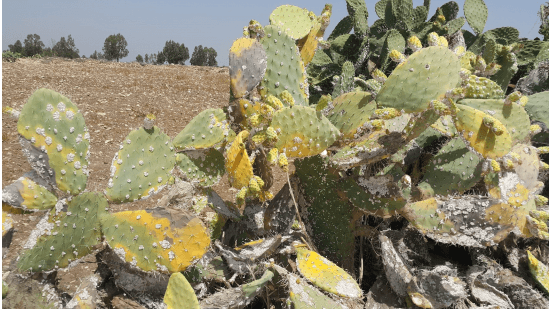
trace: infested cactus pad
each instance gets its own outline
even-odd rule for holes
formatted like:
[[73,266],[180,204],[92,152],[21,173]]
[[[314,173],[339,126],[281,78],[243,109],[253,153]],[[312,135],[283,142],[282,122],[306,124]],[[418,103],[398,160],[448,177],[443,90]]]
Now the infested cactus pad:
[[387,79],[378,94],[376,100],[379,105],[385,107],[390,107],[407,112],[419,112],[427,109],[431,101],[437,99],[441,99],[447,91],[457,86],[460,81],[459,73],[460,67],[460,63],[456,55],[447,48],[439,46],[434,46],[422,49],[413,54],[405,61],[398,66]]
[[108,204],[106,199],[100,193],[91,193],[87,192],[73,198],[68,204],[67,211],[57,214],[55,209],[51,211],[49,220],[42,220],[36,228],[47,231],[45,235],[39,236],[35,244],[28,250],[24,252],[18,262],[18,269],[25,271],[47,271],[58,267],[62,268],[67,267],[69,263],[85,256],[91,252],[94,246],[98,245],[101,241],[101,227],[99,217],[107,213]]
[[3,188],[2,193],[2,201],[14,207],[21,208],[28,211],[37,211],[52,208],[57,203],[57,197],[54,195],[43,186],[26,177],[21,177],[14,183]]
[[227,157],[225,163],[225,167],[229,177],[229,181],[232,187],[239,189],[247,187],[253,175],[252,164],[246,151],[245,142],[249,135],[248,131],[244,130],[239,133],[233,142],[227,153]]
[[333,144],[339,136],[340,132],[325,116],[311,108],[300,106],[295,106],[292,108],[286,108],[276,112],[273,117],[271,125],[278,134],[278,139],[276,146],[280,152],[284,152],[289,157],[301,157],[312,156],[320,153]]
[[357,298],[362,296],[362,291],[354,279],[346,272],[335,264],[313,251],[308,250],[302,247],[296,247],[297,257],[296,263],[299,271],[302,275],[315,285],[324,290],[340,296],[347,297]]
[[208,109],[203,111],[193,118],[189,123],[173,140],[173,144],[178,150],[211,148],[225,140],[225,138],[229,136],[230,130],[226,115],[222,109]]
[[146,130],[142,127],[131,132],[124,140],[120,146],[120,150],[114,156],[111,167],[111,173],[106,194],[107,198],[111,201],[118,203],[132,201],[145,198],[160,191],[168,182],[171,176],[171,172],[175,165],[175,150],[168,136],[157,127],[150,130]]
[[232,93],[235,98],[240,98],[247,94],[256,86],[257,86],[263,77],[267,66],[267,57],[263,45],[255,39],[247,38],[240,38],[234,42],[229,52],[229,66],[230,84]]
[[195,261],[201,258],[207,250],[210,244],[210,240],[207,230],[198,218],[179,210],[156,208],[145,210],[120,212],[103,216],[101,222],[103,229],[103,233],[108,244],[121,259],[144,271],[156,271],[166,273],[180,272],[184,270]]
[[201,150],[193,150],[177,154],[177,165],[181,171],[189,180],[198,182],[201,187],[209,187],[218,183],[225,172],[224,160],[225,159],[222,153],[217,150],[212,148],[213,149]]
[[269,18],[271,25],[277,26],[285,32],[290,37],[294,40],[300,39],[306,36],[310,31],[313,26],[313,21],[309,15],[309,11],[292,5],[283,5],[276,8],[271,14]]
[[42,88],[34,92],[22,109],[17,126],[20,134],[35,148],[40,150],[49,168],[46,172],[50,175],[43,175],[43,167],[39,168],[33,166],[40,175],[44,178],[54,175],[57,187],[62,191],[77,194],[85,189],[88,175],[89,142],[90,138],[84,119],[77,106],[64,96],[51,90]]

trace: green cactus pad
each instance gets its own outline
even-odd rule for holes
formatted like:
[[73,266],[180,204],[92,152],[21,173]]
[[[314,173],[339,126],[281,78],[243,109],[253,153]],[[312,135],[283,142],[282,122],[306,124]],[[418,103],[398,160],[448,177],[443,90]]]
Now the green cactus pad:
[[240,38],[233,43],[229,52],[229,70],[231,90],[232,93],[235,98],[240,98],[247,94],[256,86],[257,86],[263,77],[267,66],[267,57],[263,45],[259,43],[256,39],[246,38]]
[[300,39],[306,36],[310,31],[313,26],[313,22],[309,16],[308,10],[291,5],[283,5],[276,8],[271,14],[269,18],[271,25],[277,26],[284,31],[290,37],[294,40]]
[[[32,146],[42,151],[50,170],[48,171],[50,175],[54,174],[57,187],[64,192],[69,192],[73,195],[77,194],[85,189],[88,175],[89,135],[82,115],[78,110],[77,106],[64,96],[51,90],[42,88],[34,92],[22,109],[17,126],[19,132],[23,137],[31,142]],[[43,179],[48,177],[42,174]]]
[[531,274],[534,278],[540,288],[544,291],[546,295],[549,295],[549,267],[541,262],[527,249],[528,259],[528,264]]
[[361,0],[347,0],[347,10],[351,18],[353,25],[355,35],[356,33],[360,37],[364,37],[368,32],[368,13],[365,1]]
[[512,146],[512,138],[506,128],[501,135],[497,135],[490,129],[483,124],[483,119],[487,114],[474,108],[465,105],[457,104],[456,105],[459,109],[454,120],[455,125],[457,129],[472,148],[479,153],[485,158],[497,159],[502,157],[509,152]]
[[528,138],[529,134],[530,119],[527,113],[523,107],[517,104],[504,104],[504,100],[483,100],[465,99],[459,101],[460,104],[472,107],[492,116],[500,121],[507,129],[513,140],[513,143],[523,142]]
[[209,187],[218,183],[225,172],[224,159],[225,161],[223,154],[215,149],[208,149],[206,150],[200,150],[188,151],[184,153],[178,153],[176,158],[177,164],[181,171],[189,180],[198,182],[201,187]]
[[278,141],[276,145],[280,152],[285,152],[288,157],[301,157],[312,156],[320,153],[333,144],[339,136],[340,132],[325,116],[311,108],[302,106],[295,106],[292,108],[285,108],[276,112],[273,117],[271,125],[278,133]]
[[439,118],[431,127],[446,136],[450,137],[454,137],[458,133],[450,115],[446,115]]
[[296,248],[297,256],[296,262],[299,272],[313,284],[322,289],[340,296],[347,297],[358,298],[362,296],[362,291],[357,283],[349,274],[332,262],[315,252],[302,247]]
[[498,84],[491,80],[487,78],[483,77],[478,77],[472,74],[467,81],[464,92],[465,98],[478,99],[503,99],[505,95],[501,88]]
[[[350,61],[346,61],[343,65],[341,74],[338,79],[335,83],[334,90],[332,93],[332,97],[337,97],[343,94],[353,91],[354,85],[354,78],[355,72],[354,65]],[[336,80],[334,77],[334,81]]]
[[484,29],[488,16],[488,9],[486,5],[483,0],[466,0],[463,6],[464,14],[469,24],[474,31],[478,35],[482,33]]
[[308,85],[304,65],[299,54],[299,52],[294,40],[278,27],[270,25],[265,27],[265,36],[261,40],[267,55],[267,69],[264,77],[258,89],[263,98],[270,94],[279,97],[282,92],[286,90],[293,96],[296,105],[308,105]]
[[549,101],[549,91],[544,91],[546,92],[541,92],[528,96],[528,102],[525,107],[524,107],[528,114],[532,120],[537,121],[543,122],[547,126],[549,126],[549,104],[546,103]]
[[178,150],[193,149],[201,149],[213,147],[225,140],[229,135],[230,130],[226,115],[222,109],[208,109],[203,111],[193,118],[189,123],[173,140],[173,144]]
[[342,132],[345,138],[353,138],[357,131],[364,123],[368,121],[370,116],[377,107],[376,103],[372,99],[371,93],[366,92],[350,92],[337,97],[333,101],[334,108],[327,114],[327,117],[331,123]]
[[109,200],[117,203],[133,201],[146,198],[153,194],[158,193],[168,182],[171,176],[171,172],[175,165],[175,150],[168,136],[157,127],[147,130],[142,127],[131,132],[120,145],[120,149],[115,155],[112,162],[110,179],[106,191],[106,195]]
[[24,252],[18,263],[18,269],[25,271],[46,271],[54,269],[66,267],[69,263],[85,256],[91,252],[101,241],[101,229],[99,217],[107,213],[108,204],[106,199],[100,193],[91,193],[87,192],[73,198],[68,204],[67,211],[56,214],[55,210],[51,212],[49,220],[43,220],[38,224],[37,228],[47,230],[47,234],[39,237],[35,245],[29,250]]
[[502,89],[503,91],[507,91],[509,83],[518,70],[518,66],[517,59],[515,54],[510,52],[502,52],[497,58],[497,63],[502,66],[500,70],[490,77],[490,79],[497,83]]
[[431,46],[433,47],[424,48],[413,54],[393,71],[378,94],[376,100],[380,106],[387,107],[391,107],[408,112],[419,112],[427,109],[431,100],[440,99],[448,90],[452,89],[459,83],[460,79],[459,75],[460,65],[459,61],[456,55],[447,48],[440,46]]
[[241,288],[246,298],[250,298],[252,299],[259,294],[262,290],[267,284],[267,283],[271,282],[274,276],[273,272],[269,270],[266,270],[262,277],[249,283],[242,285]]
[[396,19],[398,21],[402,22],[406,25],[407,29],[411,29],[412,25],[414,21],[412,17],[413,7],[413,0],[392,0],[391,10],[392,8],[392,14]]
[[21,208],[27,211],[38,211],[52,208],[57,203],[57,197],[54,195],[43,186],[26,177],[21,177],[15,182],[7,186],[2,189],[2,201],[14,207]]
[[389,55],[392,50],[396,50],[401,53],[404,53],[406,46],[406,41],[399,31],[395,29],[390,29],[387,33],[386,37],[380,57],[381,65],[381,70],[385,71],[390,63],[390,59]]
[[106,215],[101,218],[102,230],[108,244],[121,259],[144,271],[156,271],[164,273],[170,273],[182,271],[205,254],[210,244],[210,240],[207,230],[198,218],[183,211],[159,208],[145,210],[129,211]]
[[211,256],[207,261],[203,261],[209,256],[213,253],[206,253],[201,260],[192,267],[188,268],[184,273],[185,277],[193,284],[198,284],[204,282],[204,280],[222,282],[229,276],[229,270],[221,256],[217,256],[212,259]]
[[346,308],[341,305],[324,294],[317,289],[311,286],[297,276],[290,273],[288,273],[286,277],[289,284],[289,293],[290,299],[295,309],[308,309],[312,308],[317,309],[331,308],[336,309],[341,309]]
[[192,309],[200,309],[197,297],[196,296],[192,287],[183,275],[179,272],[173,273],[170,277],[164,298],[163,300],[167,307],[169,309],[187,308]]
[[418,186],[422,192],[424,197],[432,197],[435,195],[449,195],[457,193],[462,194],[476,184],[481,178],[482,167],[481,160],[477,155],[469,150],[464,141],[460,138],[454,138],[441,148],[437,154],[429,162],[426,168],[423,180]]

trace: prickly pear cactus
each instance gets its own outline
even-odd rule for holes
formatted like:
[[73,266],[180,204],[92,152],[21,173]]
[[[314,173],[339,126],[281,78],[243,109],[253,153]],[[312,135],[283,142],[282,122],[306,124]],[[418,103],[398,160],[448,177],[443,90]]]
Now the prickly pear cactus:
[[224,158],[222,153],[215,149],[209,149],[207,150],[193,150],[182,153],[178,153],[176,159],[177,165],[181,171],[189,180],[198,182],[199,185],[203,187],[209,187],[218,183],[225,172]]
[[170,277],[167,288],[166,293],[164,297],[164,303],[167,304],[168,309],[183,308],[181,307],[196,309],[200,309],[197,298],[192,287],[186,279],[181,273],[177,272],[178,273],[173,273]]
[[227,121],[227,117],[222,109],[208,109],[203,111],[193,118],[189,124],[173,139],[173,144],[178,150],[193,149],[201,149],[214,147],[224,141],[225,138],[229,136],[230,129]]
[[265,51],[262,45],[257,40],[249,38],[241,38],[233,42],[229,54],[229,70],[231,90],[232,93],[235,98],[241,98],[255,88],[263,78],[267,65],[267,59]]

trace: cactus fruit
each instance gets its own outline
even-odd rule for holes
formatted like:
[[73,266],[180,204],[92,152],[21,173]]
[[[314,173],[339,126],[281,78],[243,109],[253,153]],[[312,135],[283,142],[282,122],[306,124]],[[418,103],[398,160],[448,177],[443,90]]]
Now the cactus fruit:
[[[438,98],[457,85],[460,79],[459,74],[459,62],[456,55],[447,48],[436,46],[424,48],[411,55],[407,60],[394,70],[382,87],[376,98],[377,103],[384,107],[392,107],[398,110],[404,110],[404,112],[419,112],[428,108],[431,100]],[[445,59],[445,62],[436,62],[435,59]],[[410,91],[406,89],[417,89]]]
[[198,182],[199,185],[203,187],[209,187],[218,183],[225,172],[224,159],[223,154],[215,149],[210,149],[206,150],[193,150],[182,153],[178,153],[176,158],[177,164],[183,175],[185,175],[189,180]]
[[164,273],[170,273],[182,271],[205,254],[211,244],[207,229],[203,225],[200,219],[182,211],[162,208],[157,208],[148,210],[126,211],[101,216],[102,229],[107,243],[122,260],[144,271],[156,271]]
[[330,261],[313,251],[308,250],[302,247],[296,247],[297,257],[296,263],[299,272],[313,284],[322,289],[340,296],[355,298],[362,297],[362,291],[354,279],[342,269]]
[[249,182],[253,175],[252,163],[251,163],[244,144],[245,139],[247,139],[249,135],[248,131],[244,130],[238,134],[227,152],[227,156],[225,162],[225,168],[229,176],[229,183],[235,188],[240,189],[248,185]]
[[200,309],[199,305],[198,300],[191,285],[189,283],[183,274],[176,272],[171,275],[168,284],[165,295],[163,300],[166,305],[168,309],[186,308],[193,309]]
[[267,69],[265,75],[258,88],[263,98],[270,94],[278,97],[286,89],[294,98],[296,105],[308,105],[308,85],[304,65],[300,58],[298,49],[293,39],[285,33],[282,29],[272,25],[265,26],[265,37],[261,39],[267,55]]
[[157,127],[150,130],[146,130],[142,127],[131,132],[120,145],[120,149],[114,156],[111,166],[111,173],[106,194],[107,198],[112,201],[118,203],[138,200],[146,198],[162,190],[167,184],[171,176],[171,172],[175,165],[176,161],[174,147],[170,141],[169,137]]
[[278,133],[278,139],[276,146],[280,152],[284,152],[289,157],[303,157],[315,155],[320,153],[333,144],[340,134],[339,130],[324,116],[311,108],[297,105],[292,108],[288,108],[277,111],[274,115],[272,120],[271,125]]
[[55,209],[50,212],[51,219],[47,215],[37,226],[38,231],[46,231],[46,234],[38,237],[35,242],[27,243],[28,250],[24,252],[17,265],[20,270],[27,271],[46,271],[59,268],[67,267],[69,263],[85,256],[93,251],[94,247],[101,242],[101,231],[100,218],[107,213],[108,205],[107,201],[100,193],[91,193],[87,192],[73,198],[68,204],[66,212],[59,212]]
[[12,184],[7,186],[2,189],[2,201],[14,207],[21,208],[27,211],[38,211],[52,208],[57,203],[57,197],[50,192],[47,188],[40,184],[33,181],[33,179],[26,177],[22,177]]
[[332,124],[342,133],[344,138],[353,138],[369,118],[369,117],[376,108],[376,104],[373,99],[370,93],[366,92],[350,92],[339,96],[333,101],[333,107],[326,115]]
[[85,189],[88,175],[89,135],[82,115],[78,110],[77,106],[64,96],[51,90],[42,88],[34,92],[22,109],[17,126],[19,134],[31,143],[32,148],[40,151],[39,158],[45,160],[41,167],[36,166],[30,161],[31,165],[39,173],[41,177],[46,179],[52,175],[55,179],[55,185],[62,191],[72,194],[77,194]]
[[230,88],[232,93],[235,98],[240,98],[248,93],[259,84],[265,73],[267,65],[267,58],[264,47],[256,39],[248,38],[240,38],[233,43],[229,52],[229,62]]
[[178,150],[211,148],[223,142],[229,134],[230,130],[226,115],[222,109],[208,109],[201,112],[191,120],[187,126],[173,139],[173,144]]

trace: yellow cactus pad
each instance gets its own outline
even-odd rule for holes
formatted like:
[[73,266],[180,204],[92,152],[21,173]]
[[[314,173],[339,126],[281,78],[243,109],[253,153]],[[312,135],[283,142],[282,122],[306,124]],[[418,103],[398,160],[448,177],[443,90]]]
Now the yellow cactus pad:
[[192,287],[183,274],[178,272],[171,275],[168,284],[164,297],[163,302],[167,305],[167,309],[178,309],[182,308],[195,309],[200,309],[199,303],[197,298]]
[[5,202],[12,206],[26,210],[35,211],[49,209],[56,205],[57,197],[54,195],[43,186],[26,177],[20,177],[17,181],[10,185],[5,187],[2,194]]
[[2,237],[4,237],[13,227],[13,220],[6,212],[2,211]]
[[306,249],[302,247],[296,247],[297,257],[297,267],[300,273],[311,282],[318,287],[324,290],[340,296],[356,298],[362,297],[363,293],[356,281],[347,273],[341,268],[317,253]]
[[299,40],[297,45],[300,51],[300,55],[304,65],[307,66],[313,58],[319,45],[319,39],[321,39],[323,35],[324,31],[321,23],[317,21],[313,25],[313,26],[307,36]]
[[510,134],[504,126],[498,127],[501,131],[501,134],[494,133],[483,121],[488,115],[483,112],[468,106],[457,104],[459,109],[454,120],[457,129],[461,132],[463,137],[468,141],[470,146],[473,148],[485,158],[489,158],[494,159],[502,157],[510,151],[512,144],[512,140]]
[[527,251],[529,263],[529,268],[532,275],[539,285],[542,290],[549,296],[549,267],[544,264],[534,257],[530,251]]
[[204,226],[199,218],[180,210],[176,210],[160,208],[155,209],[120,212],[102,216],[101,221],[104,235],[108,244],[119,257],[134,266],[146,271],[157,271],[165,273],[181,272],[205,254],[209,247],[210,241],[208,230]]
[[253,171],[251,162],[245,148],[244,142],[250,134],[245,130],[238,134],[228,151],[225,164],[231,186],[240,189],[248,184],[253,175]]

